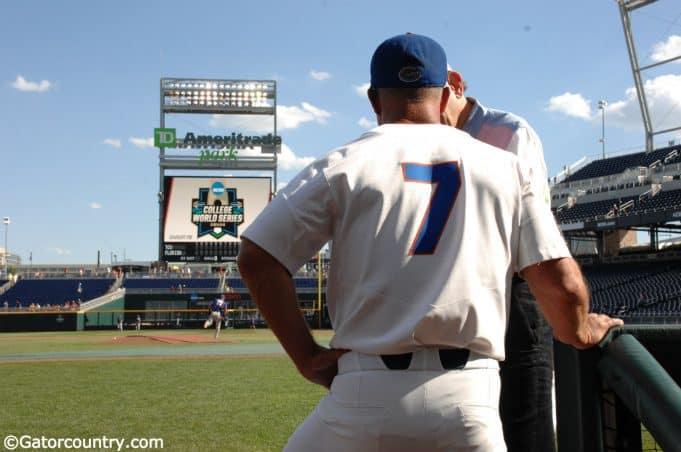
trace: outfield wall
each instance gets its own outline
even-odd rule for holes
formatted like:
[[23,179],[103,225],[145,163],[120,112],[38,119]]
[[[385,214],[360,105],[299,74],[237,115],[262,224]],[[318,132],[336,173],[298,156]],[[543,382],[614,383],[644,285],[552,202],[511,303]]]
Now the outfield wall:
[[27,332],[50,331],[78,331],[79,317],[78,311],[73,311],[40,311],[34,312],[26,311],[4,312],[0,313],[0,332]]
[[113,328],[117,325],[117,320],[119,316],[121,316],[125,308],[125,296],[121,296],[105,304],[101,305],[94,309],[83,312],[81,317],[79,315],[79,330],[86,329],[95,329],[102,328],[106,329]]

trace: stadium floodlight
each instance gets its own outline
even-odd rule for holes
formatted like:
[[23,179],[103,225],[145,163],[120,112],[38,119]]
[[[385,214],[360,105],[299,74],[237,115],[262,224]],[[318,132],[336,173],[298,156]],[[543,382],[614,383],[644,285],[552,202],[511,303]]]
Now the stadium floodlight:
[[600,140],[599,140],[602,144],[602,158],[605,159],[605,108],[608,104],[607,101],[603,100],[599,100],[598,104],[598,108],[601,110],[602,114],[602,134]]
[[[256,171],[273,170],[273,187],[277,187],[277,153],[281,152],[281,138],[277,134],[277,111],[276,81],[271,80],[190,78],[160,78],[160,127],[154,131],[155,145],[159,150],[159,187],[158,191],[159,211],[159,259],[166,255],[164,245],[165,203],[169,198],[165,192],[166,188],[164,184],[166,171],[212,171],[237,170]],[[272,116],[272,133],[251,136],[234,131],[205,136],[189,132],[182,138],[178,137],[176,129],[166,129],[166,114],[188,114],[192,113],[218,115],[253,115]],[[239,150],[247,147],[254,148],[259,147],[261,155],[235,155]],[[166,149],[175,149],[167,154]],[[218,148],[224,151],[210,151]],[[179,152],[185,149],[190,152]]]
[[161,107],[164,112],[173,113],[211,113],[234,114],[251,114],[274,115],[276,106],[276,82],[263,80],[222,80],[175,78],[162,78],[161,83]]

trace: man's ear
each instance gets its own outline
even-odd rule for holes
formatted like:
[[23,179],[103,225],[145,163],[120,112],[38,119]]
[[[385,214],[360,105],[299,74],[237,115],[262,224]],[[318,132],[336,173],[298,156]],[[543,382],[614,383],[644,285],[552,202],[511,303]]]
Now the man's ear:
[[[380,97],[377,89],[370,87],[367,91],[368,98],[377,117],[379,120],[381,115],[381,110]],[[380,119],[378,122],[380,123]]]
[[442,90],[441,98],[440,103],[440,113],[441,115],[446,111],[451,91],[446,85]]
[[448,71],[448,83],[451,88],[454,92],[454,94],[457,98],[463,96],[465,91],[463,78],[459,72],[453,71]]

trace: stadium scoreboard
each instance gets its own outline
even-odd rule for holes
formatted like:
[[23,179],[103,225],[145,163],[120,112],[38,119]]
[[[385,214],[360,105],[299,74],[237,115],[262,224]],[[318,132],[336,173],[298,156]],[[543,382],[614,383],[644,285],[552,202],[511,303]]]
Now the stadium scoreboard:
[[241,240],[240,235],[271,200],[271,177],[209,177],[165,176],[164,181],[165,204],[163,230],[163,260],[170,262],[199,262],[203,263],[233,261],[238,254]]

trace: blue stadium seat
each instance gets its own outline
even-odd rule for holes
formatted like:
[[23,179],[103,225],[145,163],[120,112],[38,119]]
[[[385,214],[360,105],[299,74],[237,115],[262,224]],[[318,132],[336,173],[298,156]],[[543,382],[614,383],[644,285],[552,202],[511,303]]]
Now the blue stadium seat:
[[216,289],[219,285],[219,278],[134,278],[126,277],[123,282],[123,287],[131,289],[171,289],[178,288],[181,284],[185,290],[190,289]]
[[[659,160],[665,164],[671,164],[681,161],[681,146],[675,146],[656,150],[650,153],[643,152],[593,161],[566,178],[563,182],[568,182],[585,179],[606,176],[621,173],[628,169],[643,166],[647,167],[651,164]],[[675,157],[666,159],[675,149],[679,151]]]
[[[39,303],[42,307],[48,304],[55,305],[62,305],[67,301],[75,301],[80,300],[84,302],[98,297],[106,293],[114,283],[114,279],[85,278],[81,279],[71,278],[73,279],[21,279],[1,297],[0,303],[7,299],[10,307],[14,307],[17,299],[21,302],[24,308],[33,303]],[[81,288],[78,292],[79,283]]]
[[681,316],[681,273],[678,269],[680,263],[654,263],[607,265],[584,267],[583,271],[592,290],[591,310],[621,317],[634,316]]

